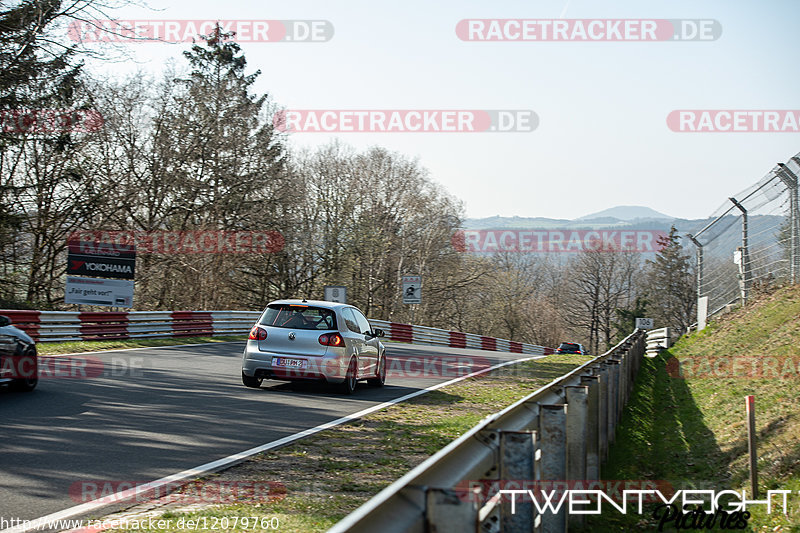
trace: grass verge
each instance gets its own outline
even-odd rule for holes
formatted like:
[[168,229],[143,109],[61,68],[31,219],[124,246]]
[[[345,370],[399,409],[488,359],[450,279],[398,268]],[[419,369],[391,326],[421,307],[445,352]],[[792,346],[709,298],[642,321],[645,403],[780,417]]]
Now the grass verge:
[[[149,511],[149,515],[166,521],[158,529],[148,528],[149,521],[137,527],[139,531],[190,531],[186,521],[195,520],[207,524],[227,518],[227,531],[269,530],[269,527],[243,527],[242,521],[233,525],[234,517],[253,517],[278,524],[277,530],[310,532],[325,531],[382,489],[478,423],[483,418],[502,409],[591,358],[573,355],[554,355],[546,358],[501,368],[488,375],[470,378],[369,415],[355,422],[327,430],[282,448],[258,455],[245,462],[207,478],[221,483],[246,482],[271,484],[275,497],[262,502],[242,501],[234,504],[187,507],[180,499],[164,507]],[[143,515],[130,515],[129,520]]]

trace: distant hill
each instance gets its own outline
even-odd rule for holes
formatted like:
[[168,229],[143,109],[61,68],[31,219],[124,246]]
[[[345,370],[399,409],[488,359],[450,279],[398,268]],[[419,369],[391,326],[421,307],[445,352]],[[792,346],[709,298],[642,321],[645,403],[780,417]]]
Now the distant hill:
[[[465,230],[639,230],[657,230],[669,233],[671,226],[675,226],[680,236],[684,237],[686,233],[696,233],[710,222],[711,218],[690,220],[672,218],[645,207],[634,208],[618,207],[572,220],[537,217],[504,217],[498,216],[476,219],[466,219],[461,228]],[[741,243],[741,236],[738,218],[729,215],[730,221],[721,221],[716,231],[707,232],[701,239],[705,246],[704,250],[707,256],[718,256],[732,261],[733,252]],[[772,252],[780,252],[776,247],[778,236],[778,229],[784,218],[776,215],[752,215],[749,220],[752,250],[771,248]],[[642,217],[626,220],[613,216],[599,216],[614,212],[621,216],[628,216],[632,214],[655,214],[655,216]],[[683,246],[693,255],[696,250],[685,237],[682,241]]]
[[662,219],[673,220],[676,218],[664,214],[645,206],[618,206],[580,217],[574,220],[591,220],[603,218],[612,218],[625,221],[632,221],[638,219]]

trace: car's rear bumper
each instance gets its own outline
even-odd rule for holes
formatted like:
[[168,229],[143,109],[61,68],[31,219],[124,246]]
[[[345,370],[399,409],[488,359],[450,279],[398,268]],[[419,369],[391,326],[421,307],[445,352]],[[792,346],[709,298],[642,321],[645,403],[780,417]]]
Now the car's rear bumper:
[[[294,354],[278,354],[259,351],[248,346],[244,352],[242,362],[242,371],[244,375],[250,377],[288,381],[324,381],[332,383],[343,383],[347,368],[347,359],[345,354],[327,354],[323,356],[305,356]],[[303,361],[304,368],[292,368],[273,365],[273,359],[277,357]]]

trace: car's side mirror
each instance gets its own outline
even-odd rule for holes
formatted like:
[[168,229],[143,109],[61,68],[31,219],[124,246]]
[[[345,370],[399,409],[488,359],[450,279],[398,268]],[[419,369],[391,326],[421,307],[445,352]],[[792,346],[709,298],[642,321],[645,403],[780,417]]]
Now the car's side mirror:
[[376,337],[384,337],[385,335],[384,331],[381,329],[375,328],[372,333]]
[[2,315],[0,315],[0,327],[4,327],[10,325],[11,321],[9,317]]

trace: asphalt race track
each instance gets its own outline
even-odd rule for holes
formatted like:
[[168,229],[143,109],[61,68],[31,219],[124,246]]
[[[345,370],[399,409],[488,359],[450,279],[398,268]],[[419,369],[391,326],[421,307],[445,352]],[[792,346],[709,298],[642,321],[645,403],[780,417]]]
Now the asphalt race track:
[[75,487],[82,481],[116,481],[147,482],[261,445],[455,377],[457,371],[441,372],[441,365],[424,365],[423,360],[440,363],[445,356],[459,355],[459,362],[479,367],[529,356],[507,353],[387,343],[391,372],[383,389],[373,388],[361,381],[354,396],[345,396],[328,387],[305,387],[294,391],[289,384],[265,380],[261,390],[244,388],[240,378],[242,342],[115,351],[76,356],[87,371],[67,372],[45,358],[52,375],[77,374],[77,377],[43,377],[34,393],[13,393],[1,388],[0,399],[0,517],[30,520],[83,503]]

